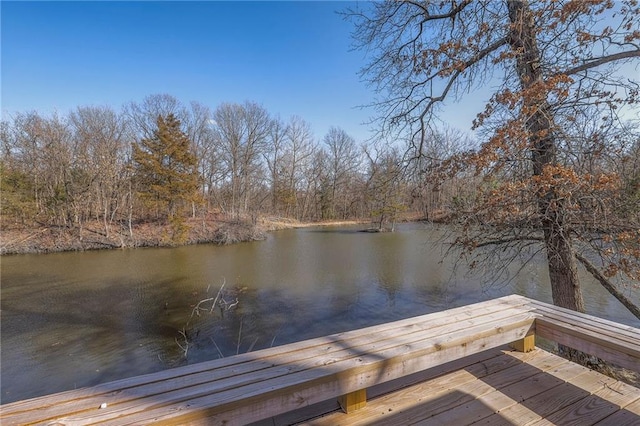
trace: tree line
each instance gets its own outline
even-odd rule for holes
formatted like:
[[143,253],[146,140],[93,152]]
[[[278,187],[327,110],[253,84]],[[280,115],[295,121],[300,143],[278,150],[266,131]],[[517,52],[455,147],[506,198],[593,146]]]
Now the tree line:
[[[138,102],[130,102],[119,110],[106,106],[81,106],[66,114],[44,115],[35,111],[17,113],[1,122],[2,226],[16,224],[27,227],[33,224],[81,229],[88,223],[99,224],[105,235],[125,231],[133,234],[136,223],[153,222],[173,224],[178,237],[184,233],[184,219],[215,216],[235,220],[254,220],[260,216],[291,218],[301,221],[341,220],[371,218],[381,227],[394,223],[400,213],[412,210],[431,215],[446,206],[441,189],[426,188],[423,177],[429,171],[422,163],[410,167],[405,145],[376,142],[359,143],[342,128],[333,127],[318,141],[310,123],[297,115],[284,120],[254,102],[220,104],[214,109],[195,101],[186,106],[170,95],[151,95]],[[443,157],[447,150],[453,152],[467,138],[456,132],[450,131],[435,136],[431,154]],[[460,195],[465,185],[461,182],[450,185],[450,190]]]

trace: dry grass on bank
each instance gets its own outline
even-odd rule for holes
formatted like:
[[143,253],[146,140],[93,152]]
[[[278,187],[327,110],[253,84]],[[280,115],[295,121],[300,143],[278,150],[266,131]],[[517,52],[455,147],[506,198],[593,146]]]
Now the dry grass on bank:
[[43,253],[141,247],[165,247],[209,243],[224,245],[265,239],[265,232],[287,229],[317,226],[345,226],[366,223],[362,221],[299,222],[295,219],[267,217],[258,219],[255,223],[249,220],[231,220],[220,215],[212,215],[206,218],[201,217],[186,219],[186,224],[188,231],[178,240],[174,234],[170,225],[156,222],[139,222],[132,225],[132,233],[125,224],[112,224],[107,231],[101,221],[85,222],[82,227],[47,226],[35,223],[28,226],[3,223],[0,232],[0,254],[14,254]]
[[301,222],[294,219],[274,217],[266,217],[258,219],[258,226],[265,232],[287,229],[303,228],[307,227],[324,226],[345,226],[356,225],[365,223],[369,223],[369,221],[360,220],[336,221],[306,222]]
[[82,227],[46,226],[37,223],[30,226],[15,225],[2,227],[0,234],[0,254],[48,253],[53,252],[145,247],[165,247],[204,243],[226,244],[263,239],[265,235],[258,227],[246,222],[225,220],[221,218],[212,217],[208,218],[195,218],[185,221],[187,232],[183,235],[177,237],[170,224],[154,222],[141,222],[133,224],[131,233],[127,225],[112,224],[107,230],[100,221],[84,223]]

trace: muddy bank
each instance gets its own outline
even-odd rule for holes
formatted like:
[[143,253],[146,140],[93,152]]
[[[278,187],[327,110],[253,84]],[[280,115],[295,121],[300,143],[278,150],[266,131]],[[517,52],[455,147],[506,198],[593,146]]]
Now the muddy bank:
[[361,222],[353,221],[310,223],[304,223],[284,218],[261,218],[254,223],[250,221],[237,221],[218,219],[189,219],[186,224],[188,229],[182,241],[176,241],[170,225],[157,223],[139,223],[132,225],[132,228],[112,225],[107,231],[99,222],[84,224],[82,228],[35,225],[31,227],[14,226],[4,226],[0,233],[0,254],[29,254],[76,251],[153,247],[173,247],[181,245],[202,244],[209,243],[223,245],[264,239],[268,231],[323,225],[351,225]]
[[1,232],[0,254],[17,254],[42,253],[147,247],[168,247],[194,244],[211,243],[225,245],[245,241],[261,240],[265,238],[265,231],[258,226],[247,222],[216,220],[188,220],[185,236],[178,241],[170,225],[155,223],[141,223],[133,225],[131,229],[113,226],[106,230],[97,223],[86,224],[81,228],[76,228],[38,225],[29,228],[19,227],[5,227]]

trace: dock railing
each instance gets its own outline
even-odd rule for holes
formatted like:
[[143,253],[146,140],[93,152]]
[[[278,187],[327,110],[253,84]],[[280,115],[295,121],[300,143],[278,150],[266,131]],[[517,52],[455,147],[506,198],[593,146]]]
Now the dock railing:
[[519,351],[532,350],[537,336],[577,349],[623,367],[638,371],[640,367],[640,329],[563,309],[524,297],[513,295],[444,311],[230,357],[172,369],[95,386],[26,400],[0,406],[1,425],[30,424],[82,425],[93,424],[245,424],[271,418],[325,401],[337,400],[346,413],[364,407],[369,389],[491,349],[510,344]]

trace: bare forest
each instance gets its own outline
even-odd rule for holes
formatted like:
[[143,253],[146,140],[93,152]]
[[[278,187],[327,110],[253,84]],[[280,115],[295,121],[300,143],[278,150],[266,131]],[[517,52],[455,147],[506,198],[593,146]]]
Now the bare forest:
[[[469,198],[472,193],[463,181],[453,179],[435,189],[426,184],[424,178],[427,169],[410,161],[403,143],[357,141],[342,129],[333,127],[319,140],[310,123],[297,115],[283,120],[255,102],[225,103],[214,108],[195,102],[185,105],[170,95],[149,95],[141,101],[128,103],[119,110],[106,106],[81,106],[67,114],[44,115],[35,111],[14,114],[1,123],[2,222],[3,252],[69,250],[211,242],[223,243],[258,238],[263,228],[286,226],[301,222],[372,220],[377,228],[391,228],[395,221],[408,217],[442,217],[448,210],[448,200]],[[440,157],[456,151],[470,140],[458,132],[434,133],[433,147]]]

